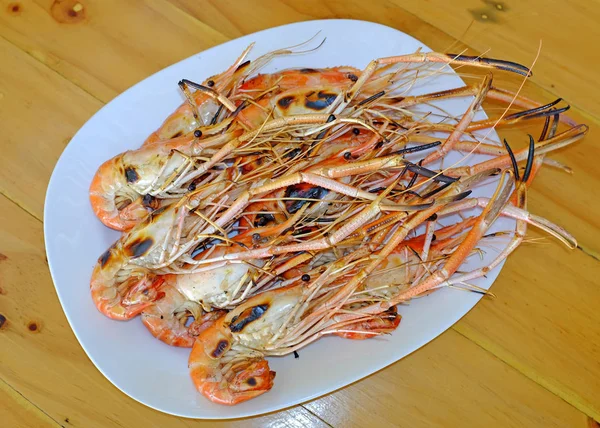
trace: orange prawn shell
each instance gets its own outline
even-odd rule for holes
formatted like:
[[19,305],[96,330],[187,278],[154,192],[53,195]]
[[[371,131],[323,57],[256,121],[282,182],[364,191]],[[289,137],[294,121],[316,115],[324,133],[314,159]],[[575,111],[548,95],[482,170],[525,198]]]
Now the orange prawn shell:
[[230,381],[224,379],[219,369],[220,361],[223,355],[231,349],[233,338],[226,322],[227,315],[224,315],[210,327],[199,335],[192,348],[188,362],[191,378],[198,391],[213,402],[226,405],[234,405],[254,398],[272,389],[275,372],[270,371],[266,360],[251,361],[243,366]]
[[260,74],[246,81],[240,88],[240,92],[257,91],[264,91],[272,87],[276,86],[281,90],[286,90],[301,87],[327,85],[341,85],[348,86],[357,80],[361,72],[357,68],[346,66],[341,67],[323,68],[317,69],[311,68],[287,69],[276,73],[268,74]]

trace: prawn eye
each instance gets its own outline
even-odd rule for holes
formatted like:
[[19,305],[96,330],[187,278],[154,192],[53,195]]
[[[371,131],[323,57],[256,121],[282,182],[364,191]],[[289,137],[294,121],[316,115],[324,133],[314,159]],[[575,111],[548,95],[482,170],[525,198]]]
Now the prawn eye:
[[258,214],[254,224],[255,227],[261,227],[265,226],[270,222],[275,220],[275,217],[271,214]]

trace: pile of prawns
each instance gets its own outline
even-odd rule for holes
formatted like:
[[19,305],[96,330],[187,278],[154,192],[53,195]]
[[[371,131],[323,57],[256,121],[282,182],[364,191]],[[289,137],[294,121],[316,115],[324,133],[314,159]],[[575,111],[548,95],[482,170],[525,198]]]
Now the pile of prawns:
[[[565,167],[545,155],[580,140],[588,130],[562,114],[568,107],[558,108],[560,100],[544,105],[492,85],[493,71],[530,76],[529,68],[508,61],[437,53],[417,53],[374,60],[363,70],[350,67],[288,69],[270,74],[258,74],[258,70],[277,57],[295,53],[295,47],[271,52],[252,61],[247,60],[251,45],[227,70],[199,84],[185,79],[178,84],[186,99],[140,147],[117,155],[99,167],[90,186],[90,199],[95,215],[107,226],[124,233],[98,260],[91,278],[91,297],[102,314],[119,321],[139,316],[152,335],[171,346],[190,347],[189,371],[197,390],[213,402],[231,405],[262,395],[272,387],[275,375],[264,357],[290,354],[323,336],[334,335],[350,339],[364,339],[392,332],[401,322],[396,306],[443,287],[460,287],[483,292],[470,283],[498,265],[522,243],[528,225],[538,226],[574,249],[576,242],[565,230],[527,211],[527,189],[542,164]],[[463,262],[480,251],[478,245],[494,235],[487,232],[499,215],[517,220],[508,244],[489,265],[470,271],[458,271]],[[450,65],[490,70],[476,84],[415,96],[407,95],[414,83],[448,71]],[[513,152],[510,146],[476,136],[476,132],[536,120],[544,127],[537,141],[530,135],[528,147]],[[462,97],[471,100],[467,110],[459,117],[438,121],[421,110],[435,101]],[[486,154],[488,160],[474,165],[435,169],[451,152]],[[493,119],[473,119],[486,98],[518,111]],[[491,198],[471,197],[472,189],[494,176],[498,186]],[[476,216],[460,215],[477,207]],[[457,218],[452,224],[439,220]]]

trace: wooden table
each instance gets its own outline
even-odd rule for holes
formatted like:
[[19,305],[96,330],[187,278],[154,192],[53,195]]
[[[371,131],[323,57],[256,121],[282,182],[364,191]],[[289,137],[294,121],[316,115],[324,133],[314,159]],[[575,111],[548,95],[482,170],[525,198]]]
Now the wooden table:
[[[296,1],[168,0],[0,0],[0,315],[0,426],[302,426],[521,426],[592,427],[600,420],[600,209],[595,195],[600,187],[600,151],[595,143],[600,127],[600,61],[597,50],[600,43],[600,3],[582,0],[541,0],[497,2],[493,0]],[[580,248],[570,251],[537,233],[511,257],[493,288],[496,299],[484,299],[459,323],[418,352],[368,378],[313,402],[262,417],[217,423],[181,419],[150,410],[121,393],[93,366],[72,334],[57,299],[45,259],[42,227],[44,191],[57,158],[76,131],[103,105],[131,85],[170,64],[233,38],[284,23],[321,18],[353,18],[379,22],[410,34],[437,50],[480,52],[530,65],[542,39],[544,45],[532,79],[524,86],[524,94],[544,102],[563,96],[571,105],[570,117],[590,125],[590,135],[582,142],[553,157],[573,167],[573,176],[549,167],[542,171],[530,193],[530,210],[566,226],[579,240]],[[523,141],[523,129],[511,134]]]

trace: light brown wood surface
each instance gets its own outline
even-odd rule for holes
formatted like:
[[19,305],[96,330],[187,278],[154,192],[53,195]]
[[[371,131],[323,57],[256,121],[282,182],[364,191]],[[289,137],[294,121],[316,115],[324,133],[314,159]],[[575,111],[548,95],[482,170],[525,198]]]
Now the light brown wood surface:
[[[0,0],[0,259],[0,312],[7,320],[0,329],[0,426],[315,426],[526,426],[587,427],[600,418],[600,203],[595,195],[600,185],[599,159],[600,99],[597,87],[600,65],[598,54],[600,5],[597,1],[490,1],[472,0],[316,1],[80,0],[49,1]],[[480,52],[528,64],[534,59],[541,38],[544,45],[532,79],[524,86],[524,94],[545,103],[561,96],[572,106],[570,117],[591,127],[586,140],[552,157],[573,167],[573,176],[548,167],[541,172],[530,193],[530,210],[563,225],[579,239],[580,249],[569,251],[547,237],[524,244],[507,263],[493,288],[496,299],[486,298],[449,331],[407,358],[342,390],[294,408],[256,418],[215,423],[176,418],[151,410],[124,395],[108,382],[89,361],[70,330],[55,293],[45,260],[42,227],[45,189],[56,160],[74,133],[104,104],[136,82],[174,62],[235,37],[290,22],[325,18],[355,18],[386,24],[410,34],[437,50]],[[514,141],[524,141],[526,128],[503,133]],[[516,86],[520,81],[506,76],[505,84]],[[83,7],[72,16],[68,13],[77,3]],[[542,235],[531,230],[529,237],[539,239]]]

